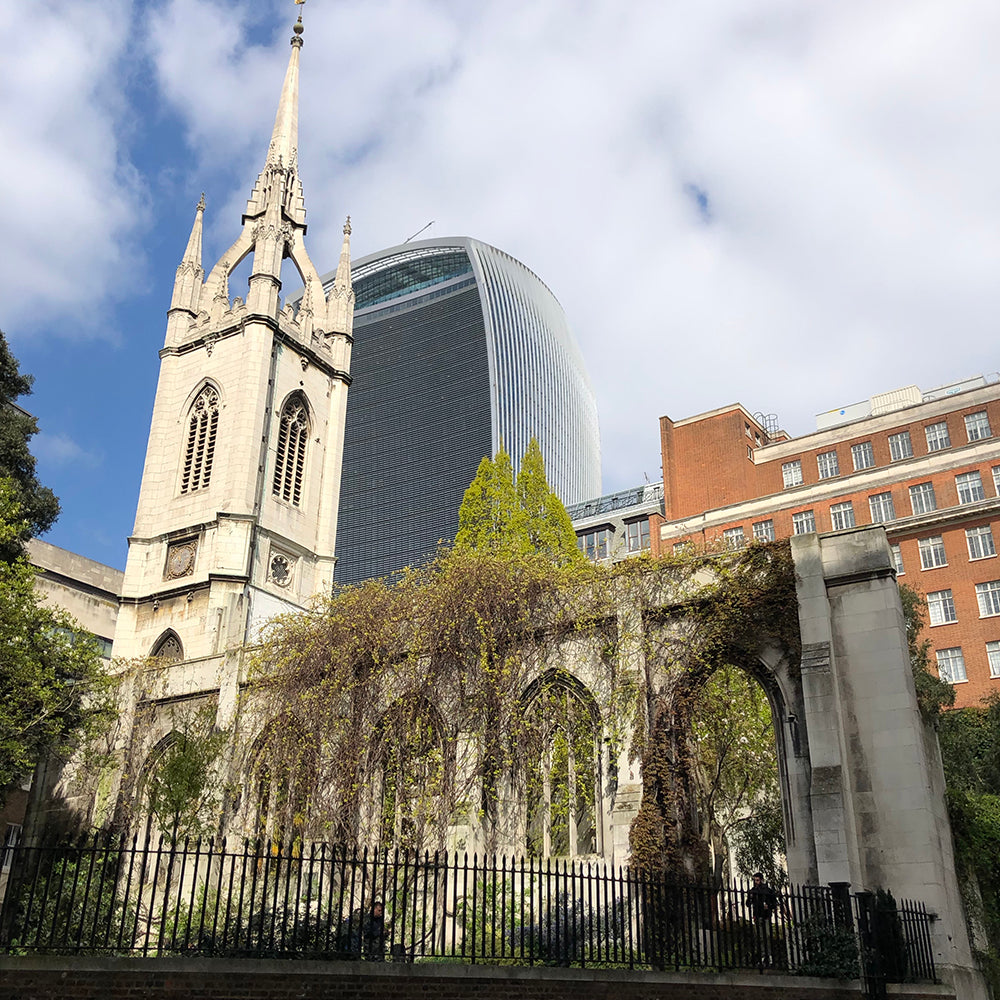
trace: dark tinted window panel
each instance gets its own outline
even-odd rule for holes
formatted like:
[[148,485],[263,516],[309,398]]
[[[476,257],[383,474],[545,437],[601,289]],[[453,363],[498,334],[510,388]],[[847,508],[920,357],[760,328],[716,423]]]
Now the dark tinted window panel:
[[485,329],[478,291],[474,287],[381,317],[377,310],[369,323],[363,314],[355,317],[352,380],[348,398],[338,536],[337,582],[344,584],[384,575],[433,556],[439,541],[455,538],[459,504],[483,456],[491,452],[490,384]]

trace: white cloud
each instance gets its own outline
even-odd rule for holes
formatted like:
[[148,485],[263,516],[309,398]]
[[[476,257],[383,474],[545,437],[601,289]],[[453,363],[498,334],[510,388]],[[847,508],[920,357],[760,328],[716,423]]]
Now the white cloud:
[[[563,303],[590,365],[601,407],[607,487],[624,486],[658,474],[657,416],[681,417],[739,399],[752,410],[776,411],[792,434],[809,431],[813,413],[912,381],[926,386],[995,367],[994,332],[1000,299],[1000,138],[1000,65],[988,50],[1000,27],[1000,8],[985,0],[894,0],[803,5],[797,0],[724,0],[710,5],[606,0],[487,0],[475,6],[451,0],[348,0],[306,8],[299,153],[310,221],[309,248],[321,269],[335,266],[343,214],[352,213],[357,254],[398,242],[434,218],[432,235],[467,234],[498,244],[537,271]],[[261,7],[210,0],[171,0],[153,10],[148,44],[163,96],[184,124],[202,170],[235,178],[223,207],[210,206],[209,243],[221,251],[235,234],[244,198],[262,160],[287,53],[291,5]],[[711,208],[707,225],[689,193],[691,184],[706,194]]]
[[36,458],[41,462],[51,466],[77,465],[92,467],[99,465],[101,461],[100,457],[87,451],[67,434],[39,432],[31,440],[31,449]]
[[98,332],[95,306],[111,293],[134,256],[130,241],[142,216],[142,186],[123,155],[120,134],[128,107],[120,88],[124,79],[119,62],[126,47],[130,20],[129,5],[123,0],[55,0],[31,9],[9,3],[0,6],[0,126],[0,213],[5,249],[0,275],[0,319],[12,335],[34,334],[51,325],[68,334]]

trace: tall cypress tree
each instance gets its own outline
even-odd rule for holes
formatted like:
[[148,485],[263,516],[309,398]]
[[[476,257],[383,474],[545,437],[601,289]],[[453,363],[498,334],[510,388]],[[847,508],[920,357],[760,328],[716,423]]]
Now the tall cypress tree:
[[35,460],[29,449],[29,441],[38,431],[36,420],[16,405],[16,400],[31,393],[33,377],[20,373],[18,363],[10,351],[4,334],[0,330],[0,477],[10,480],[13,491],[13,498],[19,509],[22,526],[17,535],[0,543],[0,560],[9,562],[23,552],[23,546],[27,539],[45,532],[55,521],[59,513],[59,503],[52,491],[39,483],[35,473]]
[[459,513],[459,528],[455,547],[518,555],[543,552],[560,562],[575,561],[582,558],[570,518],[561,502],[547,482],[543,458],[536,439],[532,438],[523,458],[515,485],[509,455],[502,446],[493,459],[484,456],[475,478],[466,491]]
[[476,476],[466,491],[459,512],[459,529],[456,538],[456,547],[486,550],[496,552],[510,550],[513,544],[511,529],[516,503],[511,460],[502,445],[494,458],[485,457],[481,460]]
[[515,519],[515,533],[526,550],[548,554],[559,561],[576,561],[581,555],[570,518],[564,506],[547,482],[544,461],[537,439],[533,436],[523,457],[516,482],[517,504]]

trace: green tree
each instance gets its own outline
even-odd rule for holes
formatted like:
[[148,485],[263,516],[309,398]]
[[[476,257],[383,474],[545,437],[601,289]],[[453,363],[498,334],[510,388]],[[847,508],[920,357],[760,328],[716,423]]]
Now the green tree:
[[218,762],[229,744],[232,734],[214,727],[216,706],[211,704],[196,711],[182,715],[172,740],[156,763],[148,780],[147,791],[150,812],[163,832],[173,839],[184,836],[197,836],[213,831],[220,820],[223,788]]
[[536,439],[532,438],[526,451],[515,484],[509,456],[502,446],[493,459],[483,457],[476,476],[465,493],[459,513],[459,529],[456,539],[456,549],[475,550],[507,555],[545,554],[560,564],[579,562],[582,558],[568,513],[547,482],[543,458]]
[[459,512],[459,529],[456,538],[456,548],[496,552],[511,552],[516,548],[512,529],[517,503],[510,457],[502,445],[494,458],[485,457],[481,460],[476,476],[465,492]]
[[[784,850],[776,753],[770,705],[762,687],[736,666],[726,665],[717,670],[699,691],[692,707],[692,751],[702,839],[712,846],[716,876],[721,876],[731,846],[743,845],[736,859],[753,857],[751,870],[741,872],[745,877],[759,869],[771,875],[771,884],[779,884],[785,879],[775,860]],[[773,803],[779,803],[775,830]]]
[[564,506],[547,482],[543,457],[536,438],[532,437],[522,459],[516,482],[517,505],[514,520],[514,534],[526,551],[533,551],[546,554],[560,562],[573,562],[582,558],[570,518]]
[[[9,560],[0,560],[0,757],[0,802],[6,787],[29,776],[38,760],[46,755],[68,753],[79,737],[107,722],[108,706],[106,679],[98,646],[91,636],[79,632],[77,623],[64,611],[42,605],[34,588],[35,571],[22,556]],[[11,546],[30,532],[20,512],[17,487],[8,479],[0,477],[0,545]]]
[[938,720],[938,732],[947,785],[947,801],[954,842],[956,867],[974,940],[981,946],[976,953],[982,968],[994,991],[1000,993],[1000,696],[995,692],[982,701],[982,707],[960,709],[943,713]]
[[59,503],[52,491],[39,483],[35,474],[35,460],[29,449],[29,441],[38,430],[36,420],[17,406],[15,400],[30,393],[34,378],[20,373],[17,361],[11,353],[4,335],[0,330],[0,476],[10,480],[13,496],[20,508],[19,526],[17,531],[0,544],[0,560],[8,562],[22,554],[24,544],[28,538],[45,532],[55,521],[59,513]]
[[930,669],[930,640],[921,637],[926,618],[926,601],[919,592],[905,584],[900,584],[899,590],[903,611],[911,670],[913,674],[919,708],[925,719],[932,720],[940,714],[942,709],[952,707],[955,699],[954,686],[940,678]]

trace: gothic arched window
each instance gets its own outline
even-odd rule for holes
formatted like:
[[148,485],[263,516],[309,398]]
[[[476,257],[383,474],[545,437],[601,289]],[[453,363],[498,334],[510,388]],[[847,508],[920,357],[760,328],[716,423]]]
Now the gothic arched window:
[[256,835],[268,841],[298,840],[302,838],[316,771],[316,744],[296,719],[283,716],[268,725],[257,742],[251,765],[250,786],[253,796],[252,809]]
[[272,494],[298,507],[301,499],[306,445],[309,433],[309,422],[305,401],[300,395],[294,395],[285,403],[280,418]]
[[179,660],[183,659],[183,652],[181,643],[178,636],[171,630],[167,630],[157,641],[154,645],[150,656],[154,658],[159,658],[165,660]]
[[445,766],[440,722],[436,711],[423,699],[401,699],[386,713],[376,735],[382,788],[379,833],[381,843],[409,849],[429,849],[442,831],[441,804],[444,800]]
[[597,853],[596,807],[598,796],[598,733],[595,713],[582,694],[568,684],[555,680],[542,686],[528,707],[526,740],[527,850],[533,856],[570,857]]
[[217,390],[211,385],[206,384],[195,399],[190,411],[181,480],[180,492],[184,494],[209,487],[215,450],[219,411],[219,399]]

